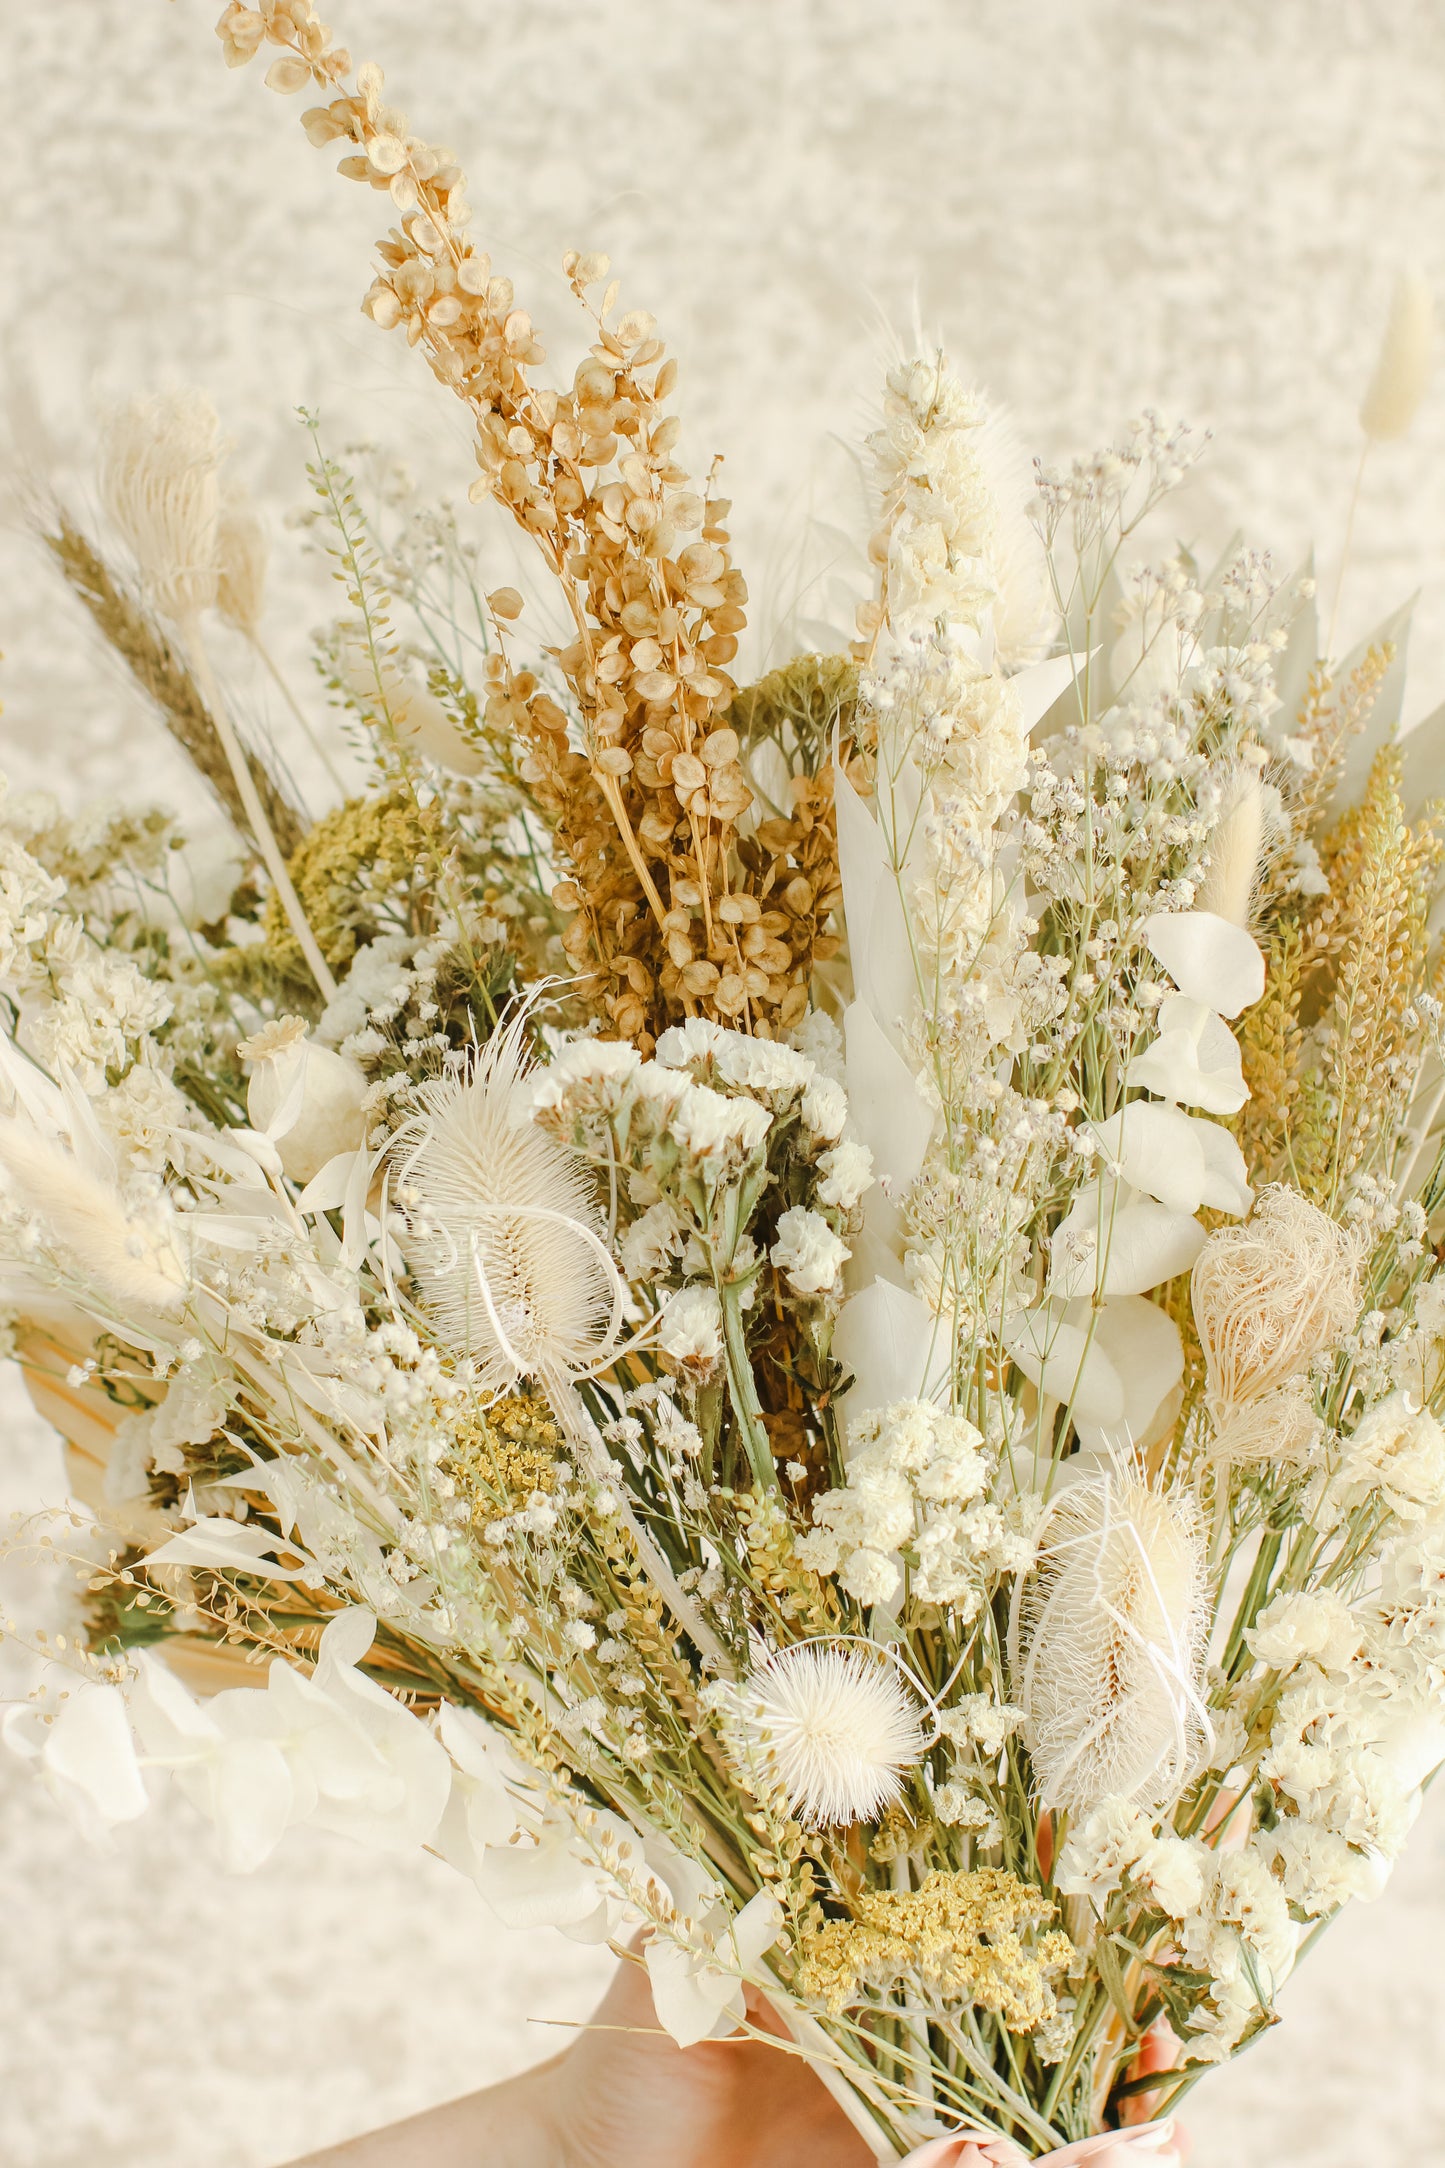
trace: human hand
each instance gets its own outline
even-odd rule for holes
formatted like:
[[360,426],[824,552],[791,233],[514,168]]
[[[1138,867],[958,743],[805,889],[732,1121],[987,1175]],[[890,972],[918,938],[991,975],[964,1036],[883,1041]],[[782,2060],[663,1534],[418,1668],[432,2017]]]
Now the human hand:
[[[635,1953],[623,1962],[594,2018],[561,2055],[504,2083],[299,2162],[294,2168],[872,2168],[873,2154],[803,2058],[743,2036],[680,2050],[658,2025],[645,1968]],[[751,2024],[786,2039],[781,2023],[762,1998],[748,1991]]]
[[[552,2168],[870,2168],[875,2156],[803,2058],[744,2036],[680,2049],[657,2025],[646,1970],[634,1954],[623,1962],[589,2028],[553,2063],[533,2074],[538,2104],[549,2116],[553,2135]],[[752,2025],[788,2039],[774,2011],[750,1989],[747,2010]]]

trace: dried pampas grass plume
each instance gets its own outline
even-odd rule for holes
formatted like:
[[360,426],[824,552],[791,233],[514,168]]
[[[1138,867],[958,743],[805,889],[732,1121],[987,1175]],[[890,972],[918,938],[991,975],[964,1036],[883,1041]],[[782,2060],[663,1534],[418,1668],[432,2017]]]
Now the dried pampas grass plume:
[[1349,1235],[1333,1219],[1285,1184],[1265,1188],[1247,1224],[1216,1229],[1202,1248],[1191,1275],[1191,1304],[1206,1364],[1207,1405],[1216,1430],[1213,1457],[1227,1459],[1300,1458],[1314,1433],[1304,1414],[1309,1395],[1301,1382],[1311,1360],[1351,1325],[1358,1309],[1358,1253]]
[[217,526],[217,577],[216,606],[223,620],[249,641],[256,642],[263,616],[269,551],[264,527],[253,506],[241,499],[230,499],[222,509]]
[[467,1074],[436,1079],[418,1088],[419,1111],[395,1136],[390,1149],[398,1170],[398,1194],[411,1226],[405,1251],[438,1338],[476,1363],[483,1392],[499,1395],[529,1377],[567,1407],[572,1381],[590,1373],[614,1351],[621,1315],[623,1286],[604,1246],[584,1162],[532,1124],[524,1090],[531,1066],[525,1047],[529,1017],[524,1010],[476,1052]]
[[1012,1635],[1038,1795],[1048,1808],[1082,1815],[1104,1798],[1124,1797],[1150,1813],[1163,1811],[1176,1800],[1194,1769],[1208,1730],[1199,1680],[1208,1623],[1205,1546],[1196,1506],[1188,1494],[1154,1491],[1137,1476],[1106,1473],[1079,1479],[1059,1496],[1048,1517],[1037,1564],[1021,1588]]
[[102,444],[101,493],[107,511],[134,557],[145,589],[161,612],[183,625],[216,601],[218,580],[217,543],[222,447],[217,416],[209,401],[197,390],[176,390],[133,400],[110,415]]

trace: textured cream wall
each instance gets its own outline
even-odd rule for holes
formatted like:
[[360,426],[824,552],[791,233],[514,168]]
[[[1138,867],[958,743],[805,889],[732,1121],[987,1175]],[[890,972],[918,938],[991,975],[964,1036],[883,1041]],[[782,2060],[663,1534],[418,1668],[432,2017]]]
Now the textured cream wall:
[[[680,355],[691,456],[726,450],[740,552],[757,590],[796,600],[796,545],[808,510],[848,510],[848,465],[829,437],[856,442],[877,380],[878,324],[920,317],[1015,411],[1026,443],[1049,456],[1098,441],[1146,402],[1215,429],[1216,442],[1176,521],[1186,539],[1221,543],[1236,524],[1290,565],[1313,534],[1332,563],[1355,459],[1354,415],[1396,261],[1413,256],[1445,290],[1445,18],[1433,0],[1211,0],[874,0],[337,0],[332,12],[357,53],[379,58],[416,126],[461,154],[486,238],[561,355],[575,336],[556,263],[565,245],[602,246]],[[580,2015],[600,1974],[596,1956],[556,1940],[497,1936],[461,1889],[424,1859],[384,1865],[299,1836],[249,1883],[220,1877],[194,1820],[176,1807],[87,1854],[6,1761],[0,1764],[0,2155],[10,2168],[254,2168],[548,2053],[558,2036],[528,2020]],[[210,31],[217,0],[3,0],[0,66],[7,87],[0,318],[16,433],[31,461],[83,480],[97,403],[169,376],[212,390],[251,486],[279,519],[302,493],[295,404],[320,405],[335,443],[369,435],[459,495],[470,472],[463,423],[421,369],[356,315],[376,199],[336,181],[256,72],[228,76]],[[1384,1902],[1343,1922],[1284,2000],[1285,2025],[1191,2108],[1200,2168],[1353,2168],[1445,2158],[1435,1987],[1445,1910],[1445,1813],[1435,1810]],[[99,660],[16,532],[0,533],[0,739],[17,787],[183,796],[186,780],[137,704]],[[1445,694],[1445,384],[1408,443],[1374,462],[1341,627],[1348,636],[1421,584],[1413,716]],[[297,657],[325,605],[313,572],[277,537],[294,604],[275,611],[276,643]],[[47,1480],[45,1443],[17,1409],[0,1508]]]

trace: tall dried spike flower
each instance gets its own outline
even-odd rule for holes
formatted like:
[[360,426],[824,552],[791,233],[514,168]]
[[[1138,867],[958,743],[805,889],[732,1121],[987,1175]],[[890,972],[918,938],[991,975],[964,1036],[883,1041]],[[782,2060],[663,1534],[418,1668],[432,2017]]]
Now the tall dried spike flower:
[[1367,439],[1375,442],[1397,439],[1407,434],[1427,390],[1433,368],[1435,344],[1434,304],[1429,285],[1418,269],[1403,271],[1397,278],[1376,367],[1360,409],[1360,423]]
[[1048,1519],[1036,1567],[1022,1587],[1017,1625],[1022,1657],[1021,1696],[1039,1796],[1049,1808],[1082,1814],[1106,1796],[1126,1798],[1148,1811],[1161,1811],[1175,1800],[1192,1772],[1205,1727],[1200,1676],[1208,1618],[1204,1542],[1194,1501],[1183,1493],[1155,1491],[1135,1476],[1106,1473],[1078,1480],[1058,1497]]
[[426,1310],[442,1342],[473,1358],[484,1393],[499,1394],[531,1376],[567,1409],[571,1380],[590,1371],[611,1345],[617,1325],[618,1278],[603,1248],[589,1178],[581,1158],[532,1125],[522,1093],[529,1071],[524,1011],[477,1052],[467,1074],[433,1080],[419,1088],[420,1110],[396,1133],[391,1146],[399,1194],[412,1228],[405,1248]]
[[1331,1344],[1353,1322],[1358,1306],[1358,1255],[1351,1238],[1333,1219],[1285,1184],[1265,1188],[1245,1225],[1219,1228],[1209,1236],[1192,1270],[1190,1293],[1195,1324],[1205,1356],[1208,1408],[1216,1429],[1216,1452],[1232,1458],[1231,1435],[1237,1436],[1240,1457],[1259,1458],[1259,1424],[1242,1422],[1242,1410],[1269,1402],[1278,1421],[1276,1439],[1281,1448],[1297,1450],[1305,1435],[1298,1424],[1298,1397],[1282,1401],[1274,1397],[1297,1387],[1313,1357]]
[[742,1760],[765,1789],[780,1789],[792,1814],[809,1827],[842,1826],[873,1819],[901,1796],[903,1775],[920,1761],[926,1747],[916,1702],[893,1664],[874,1651],[822,1641],[798,1643],[767,1656],[729,1696],[728,1717]]
[[194,390],[174,390],[132,400],[110,415],[102,443],[100,485],[105,508],[134,556],[144,588],[164,615],[185,624],[216,601],[218,581],[217,541],[222,447],[217,416],[204,394]]

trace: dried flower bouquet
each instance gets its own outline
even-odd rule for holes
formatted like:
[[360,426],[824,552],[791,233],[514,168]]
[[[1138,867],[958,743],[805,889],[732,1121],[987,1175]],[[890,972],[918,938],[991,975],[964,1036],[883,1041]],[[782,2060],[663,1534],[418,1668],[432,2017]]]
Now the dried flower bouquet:
[[[78,1506],[59,1545],[80,1570],[83,1612],[5,1736],[87,1821],[134,1817],[168,1770],[244,1869],[302,1821],[384,1848],[429,1845],[473,1881],[497,1918],[641,1945],[660,2021],[683,2044],[735,2027],[758,1985],[883,2158],[967,2129],[1031,2158],[1169,2110],[1197,2076],[1272,2024],[1279,1983],[1344,1902],[1379,1891],[1445,1749],[1445,1303],[1438,809],[1425,798],[1440,731],[1399,742],[1401,634],[1322,658],[1310,580],[1277,583],[1258,556],[1137,567],[1138,533],[1194,454],[1152,421],[1029,491],[998,418],[932,354],[893,367],[869,449],[878,515],[854,644],[737,685],[746,596],[720,498],[677,464],[672,362],[596,256],[565,262],[592,340],[564,389],[550,388],[532,320],[472,241],[456,162],[414,135],[301,0],[231,1],[217,27],[230,65],[265,53],[274,90],[321,92],[303,125],[394,217],[366,303],[472,411],[481,499],[526,533],[567,630],[543,645],[446,515],[397,513],[315,444],[316,519],[347,601],[317,660],[368,781],[318,817],[239,733],[214,651],[217,615],[264,660],[265,550],[254,516],[226,496],[215,415],[195,396],[140,401],[110,428],[99,540],[58,505],[38,514],[60,570],[214,791],[238,838],[230,863],[187,846],[168,819],[10,800],[0,814],[0,1224],[10,1328],[37,1403],[68,1439]],[[1406,285],[1363,416],[1368,438],[1405,428],[1422,389],[1429,312]]]

